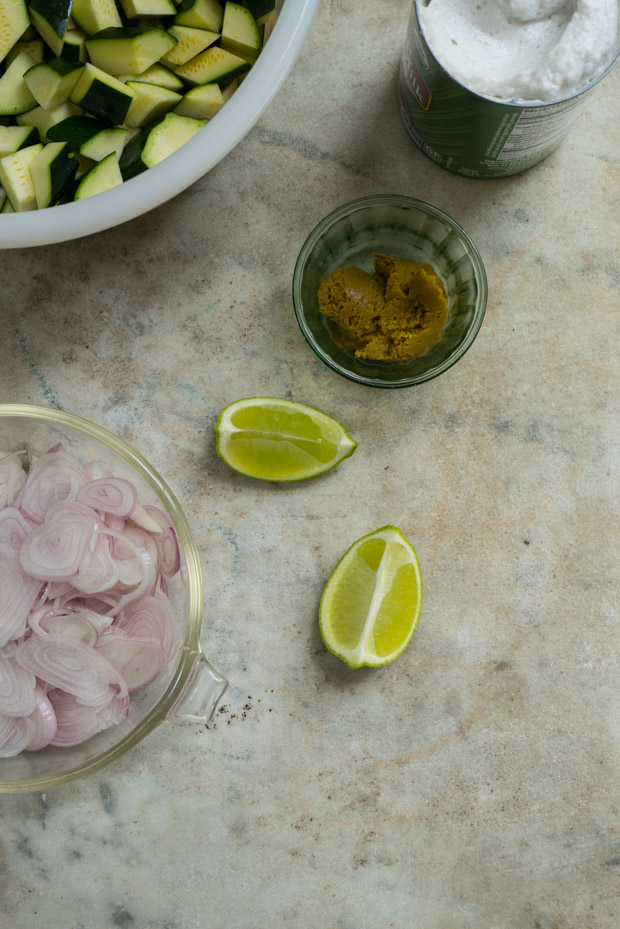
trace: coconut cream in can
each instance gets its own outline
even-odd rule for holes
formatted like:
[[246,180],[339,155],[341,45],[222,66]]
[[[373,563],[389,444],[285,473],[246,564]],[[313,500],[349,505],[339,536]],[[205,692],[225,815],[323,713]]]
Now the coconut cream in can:
[[414,0],[400,66],[399,83],[400,110],[407,129],[423,152],[443,167],[466,176],[483,178],[504,177],[523,171],[542,160],[560,144],[596,84],[612,69],[620,54],[620,0],[423,0]]

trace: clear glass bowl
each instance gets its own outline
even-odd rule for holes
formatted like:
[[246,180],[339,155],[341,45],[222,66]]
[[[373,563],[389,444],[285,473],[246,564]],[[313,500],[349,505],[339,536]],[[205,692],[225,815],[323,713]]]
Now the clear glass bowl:
[[76,416],[56,410],[26,405],[0,405],[0,452],[26,447],[36,456],[60,442],[82,462],[96,461],[108,467],[116,476],[129,478],[137,488],[140,502],[155,505],[167,513],[177,533],[181,558],[180,571],[168,583],[168,596],[175,615],[175,641],[170,659],[161,673],[150,685],[132,695],[128,718],[98,734],[83,744],[69,748],[47,747],[39,751],[25,752],[11,758],[0,758],[0,793],[42,791],[93,772],[122,755],[166,719],[209,722],[227,685],[227,681],[211,667],[201,651],[200,636],[203,608],[202,576],[198,552],[187,520],[172,492],[152,466],[126,443],[104,429]]
[[[462,357],[474,341],[483,321],[487,299],[487,281],[483,262],[474,243],[458,223],[440,210],[420,200],[398,195],[373,195],[348,202],[336,209],[319,223],[303,245],[296,264],[293,279],[293,302],[298,324],[309,345],[321,360],[338,373],[359,383],[374,387],[397,388],[420,384],[446,371]],[[405,362],[377,362],[356,358],[353,352],[341,348],[332,340],[328,320],[320,313],[317,295],[321,280],[332,271],[344,266],[356,266],[373,274],[373,256],[376,252],[431,264],[444,283],[448,295],[449,315],[439,340],[421,356]]]

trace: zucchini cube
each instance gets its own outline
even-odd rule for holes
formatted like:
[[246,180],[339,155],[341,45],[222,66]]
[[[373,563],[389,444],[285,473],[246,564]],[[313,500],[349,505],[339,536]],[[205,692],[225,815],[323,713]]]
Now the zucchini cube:
[[67,101],[77,81],[84,66],[82,62],[72,62],[57,58],[34,66],[24,73],[24,80],[30,90],[38,105],[46,109],[56,106]]
[[8,155],[0,159],[0,183],[5,191],[14,212],[23,212],[35,210],[37,206],[34,188],[29,169],[31,163],[43,148],[43,145],[39,143],[20,150],[12,155]]
[[78,168],[78,162],[66,142],[53,142],[48,144],[38,153],[29,166],[30,173],[34,189],[37,206],[40,210],[57,203],[74,179]]
[[30,25],[27,9],[23,0],[3,0],[0,12],[0,63],[4,59],[15,44],[23,35]]
[[175,67],[175,73],[189,84],[197,85],[215,82],[227,82],[244,73],[251,67],[249,62],[220,47],[211,47],[182,66]]
[[217,0],[182,0],[178,8],[178,12],[174,19],[174,24],[179,25],[205,29],[214,32],[220,33],[223,21],[224,12]]
[[122,26],[122,22],[114,0],[73,0],[72,17],[78,27],[89,35],[93,35],[105,29]]
[[36,101],[24,80],[23,74],[35,64],[26,52],[21,52],[8,67],[0,79],[0,116],[17,115],[32,109],[37,105]]
[[31,22],[55,56],[60,56],[73,1],[70,0],[29,0],[28,7]]
[[110,128],[98,120],[83,116],[72,116],[58,123],[49,130],[48,139],[67,142],[72,151],[95,162],[99,162],[113,151],[119,158],[127,137],[127,129],[120,127]]
[[89,113],[100,119],[105,120],[116,125],[121,125],[126,116],[134,96],[132,91],[114,77],[98,68],[91,63],[87,63],[84,67],[81,75],[70,96],[71,102],[80,106]]
[[155,63],[177,45],[177,39],[165,30],[157,28],[142,30],[135,28],[122,28],[120,29],[107,29],[86,40],[86,49],[93,65],[111,75],[124,74],[140,74]]
[[261,47],[261,37],[259,28],[251,12],[245,7],[233,2],[227,2],[225,6],[221,42],[222,48],[252,61],[256,60]]

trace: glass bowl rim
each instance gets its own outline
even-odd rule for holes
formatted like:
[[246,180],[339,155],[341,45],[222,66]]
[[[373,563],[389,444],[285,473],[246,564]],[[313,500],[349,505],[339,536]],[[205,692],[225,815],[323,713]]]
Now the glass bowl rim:
[[28,404],[0,404],[0,426],[3,419],[26,418],[61,426],[66,426],[97,440],[117,453],[128,462],[165,502],[169,510],[186,563],[188,600],[185,638],[178,664],[166,689],[150,712],[125,736],[116,744],[89,761],[63,772],[39,777],[14,780],[0,780],[0,794],[41,791],[92,773],[125,753],[165,720],[179,697],[193,668],[196,657],[201,654],[200,637],[203,609],[203,586],[199,555],[188,520],[174,494],[156,470],[145,458],[112,432],[82,417],[57,409]]
[[[363,385],[377,388],[396,389],[421,384],[438,376],[453,366],[470,348],[478,334],[485,316],[488,296],[488,282],[485,267],[477,247],[469,235],[457,221],[440,209],[420,199],[398,194],[373,194],[347,201],[326,215],[312,230],[302,246],[295,264],[292,286],[293,306],[298,325],[305,339],[318,358],[333,370],[348,379]],[[379,203],[398,205],[418,211],[441,220],[456,234],[463,244],[472,264],[478,292],[473,321],[463,341],[455,351],[442,362],[423,374],[396,381],[389,381],[364,376],[351,371],[339,364],[318,345],[306,323],[301,294],[301,280],[309,254],[326,231],[342,218]]]

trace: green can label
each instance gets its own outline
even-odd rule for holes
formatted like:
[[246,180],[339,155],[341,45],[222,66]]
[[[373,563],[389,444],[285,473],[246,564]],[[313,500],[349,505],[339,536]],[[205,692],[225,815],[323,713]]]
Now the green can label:
[[468,90],[452,78],[435,58],[426,42],[419,22],[416,1],[412,7],[407,37],[401,60],[399,79],[399,98],[402,117],[409,132],[416,143],[427,156],[446,169],[462,175],[480,178],[504,177],[523,171],[541,161],[560,144],[587,98],[591,89],[557,103],[531,105],[504,103],[488,99]]

